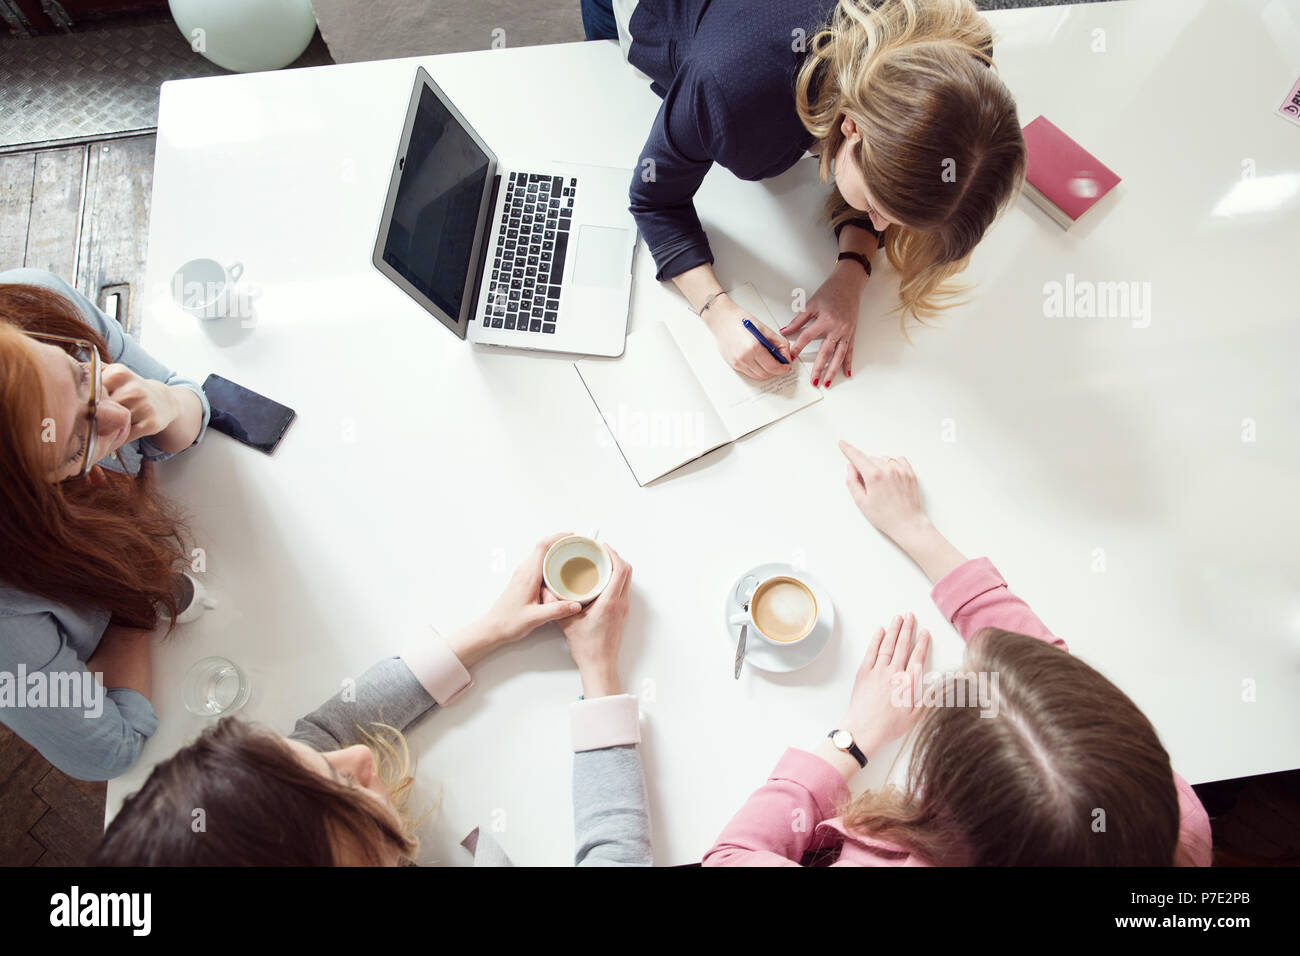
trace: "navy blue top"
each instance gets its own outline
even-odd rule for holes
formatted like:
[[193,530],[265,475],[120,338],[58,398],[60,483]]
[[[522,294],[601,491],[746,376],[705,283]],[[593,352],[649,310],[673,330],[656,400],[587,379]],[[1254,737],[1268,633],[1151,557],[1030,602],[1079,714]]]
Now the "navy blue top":
[[[658,280],[666,280],[701,264],[714,262],[712,252],[694,207],[693,197],[713,163],[719,163],[743,180],[755,181],[778,175],[793,166],[815,142],[796,114],[794,82],[805,53],[794,50],[795,29],[803,29],[807,42],[829,19],[837,0],[639,0],[627,27],[632,37],[627,60],[654,80],[652,90],[663,99],[630,187],[630,210],[655,260]],[[866,216],[853,221],[879,236]]]

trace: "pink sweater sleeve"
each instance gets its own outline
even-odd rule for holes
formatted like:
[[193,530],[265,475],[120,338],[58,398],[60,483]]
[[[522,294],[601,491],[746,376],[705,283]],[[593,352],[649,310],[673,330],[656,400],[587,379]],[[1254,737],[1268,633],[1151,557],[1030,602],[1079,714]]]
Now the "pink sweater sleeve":
[[1211,866],[1213,861],[1212,832],[1207,812],[1189,783],[1175,772],[1174,776],[1180,807],[1180,820],[1179,839],[1174,862],[1178,866]]
[[974,634],[987,626],[1023,634],[1040,639],[1068,651],[1065,641],[1053,635],[1022,599],[1010,592],[1005,581],[988,558],[967,560],[936,583],[930,595],[945,617],[951,622],[963,639],[969,641]]
[[848,790],[839,772],[821,757],[790,747],[781,758],[765,785],[756,791],[727,825],[713,847],[703,857],[703,866],[797,866],[812,842],[817,824],[836,815],[838,805],[848,797]]
[[[966,641],[984,627],[998,628],[1038,638],[1069,652],[1065,641],[1053,635],[1025,602],[1010,592],[1005,581],[988,558],[978,558],[963,563],[940,580],[932,589],[932,599]],[[1174,778],[1180,805],[1180,829],[1175,861],[1177,865],[1210,866],[1212,861],[1212,838],[1208,814],[1185,779],[1175,773]]]

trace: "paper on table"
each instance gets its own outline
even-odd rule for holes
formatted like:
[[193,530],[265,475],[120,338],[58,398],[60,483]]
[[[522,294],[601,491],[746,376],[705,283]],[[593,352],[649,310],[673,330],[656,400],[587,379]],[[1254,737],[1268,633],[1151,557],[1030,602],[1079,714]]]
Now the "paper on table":
[[[684,309],[664,316],[665,323],[732,440],[739,438],[820,400],[823,395],[810,383],[808,373],[801,361],[796,359],[783,376],[759,382],[742,376],[729,366],[718,350],[714,337],[701,320]],[[778,330],[782,324],[774,321],[761,296],[751,283],[747,283],[728,292],[729,298],[771,330]]]
[[[712,335],[701,320],[684,309],[665,316],[663,321],[648,321],[629,336],[621,359],[585,358],[574,365],[639,484],[644,485],[713,450],[818,401],[823,397],[808,381],[805,367],[796,361],[784,376],[763,382],[753,381],[734,371],[721,356]],[[748,283],[729,293],[735,302],[769,328],[777,327],[757,291]]]
[[638,482],[643,486],[731,440],[726,428],[664,324],[650,320],[628,336],[623,357],[615,359],[587,358],[574,364]]

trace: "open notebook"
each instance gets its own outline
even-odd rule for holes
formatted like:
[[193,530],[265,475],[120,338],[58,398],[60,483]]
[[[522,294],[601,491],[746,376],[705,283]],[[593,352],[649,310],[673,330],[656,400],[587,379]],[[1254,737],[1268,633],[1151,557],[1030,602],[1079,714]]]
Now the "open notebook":
[[[574,365],[638,482],[642,486],[721,446],[821,400],[821,394],[810,382],[804,364],[797,359],[783,376],[758,383],[735,372],[720,355],[714,337],[701,319],[686,308],[666,314],[661,321],[648,321],[628,336],[624,355],[616,359],[586,358]],[[780,328],[752,284],[728,291],[731,299],[769,328]]]

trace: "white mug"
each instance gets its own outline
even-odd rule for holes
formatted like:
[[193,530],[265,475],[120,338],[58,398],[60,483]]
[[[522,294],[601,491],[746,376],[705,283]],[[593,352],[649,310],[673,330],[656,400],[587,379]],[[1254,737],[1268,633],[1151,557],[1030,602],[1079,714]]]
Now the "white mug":
[[[584,535],[570,535],[555,542],[547,551],[542,564],[543,579],[547,587],[559,598],[585,604],[595,599],[607,585],[612,571],[612,562],[606,549],[592,537]],[[595,580],[589,584],[573,576],[585,572],[585,577],[590,577],[591,571],[581,559],[586,559],[595,569]],[[569,565],[577,558],[581,567]]]
[[[748,611],[731,615],[730,623],[734,625],[746,624],[762,638],[770,644],[781,647],[791,646],[805,640],[815,628],[818,620],[818,608],[815,594],[807,584],[793,575],[779,574],[765,579],[758,584],[750,598]],[[786,639],[770,636],[757,621],[755,613],[760,598],[769,588],[782,583],[793,584],[802,594],[790,594],[791,599],[783,602],[786,606],[771,609],[779,618],[783,611],[790,625],[784,633],[796,635]]]
[[212,259],[201,258],[188,261],[177,270],[172,279],[172,295],[177,304],[192,315],[205,319],[227,317],[231,310],[233,286],[243,274],[244,268],[241,262],[236,262],[227,267]]
[[[184,607],[174,621],[177,625],[189,623],[200,618],[207,610],[217,607],[217,601],[209,595],[205,586],[199,582],[197,578],[187,572],[181,572],[182,576],[190,582],[193,592],[190,603]],[[169,619],[165,611],[162,615],[163,620]]]

